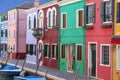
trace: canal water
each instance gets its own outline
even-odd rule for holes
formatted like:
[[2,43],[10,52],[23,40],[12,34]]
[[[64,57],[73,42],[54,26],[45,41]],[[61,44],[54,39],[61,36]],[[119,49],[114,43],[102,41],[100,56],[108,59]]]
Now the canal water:
[[0,73],[0,80],[14,80],[13,77],[2,75]]

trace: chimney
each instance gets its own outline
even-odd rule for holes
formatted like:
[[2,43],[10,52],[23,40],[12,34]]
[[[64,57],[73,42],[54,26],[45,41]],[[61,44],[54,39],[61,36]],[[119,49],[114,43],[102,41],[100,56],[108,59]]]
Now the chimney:
[[34,7],[40,6],[39,5],[39,0],[34,0]]

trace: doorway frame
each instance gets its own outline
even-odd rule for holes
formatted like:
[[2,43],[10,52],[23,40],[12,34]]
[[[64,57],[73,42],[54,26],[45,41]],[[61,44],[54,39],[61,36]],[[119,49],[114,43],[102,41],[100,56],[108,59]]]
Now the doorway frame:
[[74,44],[68,44],[67,45],[67,49],[66,47],[67,51],[67,54],[68,52],[67,57],[67,72],[69,72],[73,73],[74,71],[74,58],[73,59],[72,67],[73,67],[72,71],[69,71],[68,67],[69,57],[69,52],[68,54],[69,50],[69,45],[71,45],[73,48],[73,55],[72,53],[73,56],[71,57],[74,57],[74,48]]
[[[89,57],[90,51],[89,53],[90,48],[90,44],[96,44],[96,76],[89,76],[92,77],[96,77],[97,79],[97,65],[98,67],[97,62],[97,42],[88,42],[88,64],[89,62]],[[88,65],[88,77],[89,75],[89,63]]]

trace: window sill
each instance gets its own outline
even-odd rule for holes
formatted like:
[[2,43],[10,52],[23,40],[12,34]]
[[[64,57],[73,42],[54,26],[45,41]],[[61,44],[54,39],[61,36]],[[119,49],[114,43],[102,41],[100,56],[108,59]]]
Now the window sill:
[[112,22],[103,22],[101,25],[102,28],[111,28],[112,26]]
[[99,66],[110,67],[110,65],[99,64],[101,65]]
[[86,29],[93,29],[94,27],[94,25],[92,24],[87,24],[83,27]]

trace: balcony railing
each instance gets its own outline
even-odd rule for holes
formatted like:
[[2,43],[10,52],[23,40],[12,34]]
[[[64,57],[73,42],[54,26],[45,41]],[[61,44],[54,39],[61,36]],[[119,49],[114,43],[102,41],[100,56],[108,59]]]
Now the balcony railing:
[[35,38],[39,38],[42,39],[43,37],[43,28],[33,28],[32,31],[33,29],[33,34],[32,34]]

